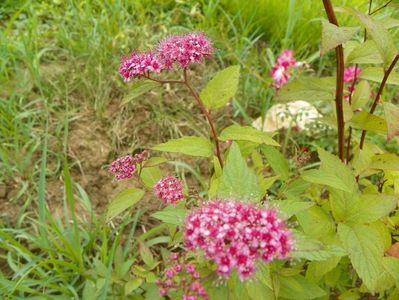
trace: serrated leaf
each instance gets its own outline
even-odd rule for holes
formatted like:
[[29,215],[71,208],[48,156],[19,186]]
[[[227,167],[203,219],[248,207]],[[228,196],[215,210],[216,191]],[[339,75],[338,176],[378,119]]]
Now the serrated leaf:
[[357,18],[360,22],[367,30],[375,44],[380,53],[380,54],[383,59],[385,66],[388,66],[392,61],[394,57],[397,53],[397,48],[396,50],[395,44],[390,34],[382,25],[377,22],[370,16],[352,8],[346,6],[345,10]]
[[106,218],[107,222],[109,221],[127,209],[131,207],[141,200],[141,199],[144,195],[144,191],[141,190],[136,188],[132,188],[123,191],[118,194],[117,195],[117,196],[113,198],[108,206],[106,213]]
[[393,196],[382,194],[362,194],[359,199],[359,201],[356,201],[356,206],[345,221],[347,223],[358,223],[356,224],[369,223],[374,222],[387,215],[397,207],[398,198]]
[[348,56],[346,62],[348,64],[379,64],[383,63],[383,61],[374,41],[370,40],[367,40],[367,41],[357,46],[353,49],[352,50]]
[[305,234],[310,237],[321,240],[323,240],[335,234],[336,227],[332,219],[321,207],[317,206],[313,206],[308,209],[304,211],[298,212],[296,215],[297,219]]
[[[364,79],[380,83],[382,82],[384,76],[384,72],[382,68],[376,67],[369,67],[362,70],[362,71],[359,76],[362,79]],[[388,79],[386,83],[389,84],[395,85],[399,85],[399,75],[397,72],[393,71],[388,78]]]
[[186,209],[183,209],[168,207],[164,209],[164,210],[153,213],[151,216],[165,223],[175,225],[182,225],[184,221],[187,211]]
[[348,125],[352,126],[354,128],[370,131],[377,133],[386,134],[387,132],[387,125],[386,121],[382,118],[364,111],[354,114],[353,116],[349,122],[348,121]]
[[140,177],[144,184],[147,188],[152,189],[155,184],[161,179],[162,175],[162,173],[159,167],[155,166],[152,167],[144,168],[143,168],[141,172]]
[[370,167],[371,168],[376,169],[380,169],[385,171],[388,170],[395,171],[399,171],[399,156],[393,153],[386,153],[384,154],[376,154],[376,155],[372,157],[372,161]]
[[257,176],[254,171],[249,168],[245,160],[241,155],[238,145],[234,142],[230,147],[229,153],[224,167],[222,176],[220,177],[218,189],[218,196],[226,199],[233,197],[245,201],[255,201],[259,200],[261,196],[261,192]]
[[351,227],[344,224],[338,224],[338,234],[342,243],[344,248],[348,251],[352,264],[354,268],[363,282],[372,293],[378,290],[378,283],[380,275],[384,273],[384,269],[382,263],[382,259],[384,251],[384,245],[377,232],[373,227],[366,225],[355,225]]
[[386,271],[394,278],[396,286],[399,290],[399,259],[394,257],[384,257],[383,260],[383,265]]
[[139,239],[138,240],[139,248],[139,252],[141,257],[143,261],[147,267],[152,268],[155,264],[155,260],[152,253],[150,249],[144,242]]
[[295,239],[296,243],[295,250],[291,252],[291,257],[296,258],[302,259],[306,259],[312,261],[323,261],[333,257],[341,257],[347,254],[345,250],[335,245],[325,245],[319,241],[314,239],[309,238],[305,236],[301,236],[295,235]]
[[205,105],[209,109],[216,109],[222,107],[234,96],[236,92],[238,87],[240,68],[239,66],[230,66],[216,73],[214,77],[209,81],[205,88],[201,91],[200,96]]
[[297,275],[288,277],[279,276],[280,287],[279,292],[279,296],[286,299],[305,300],[318,298],[326,295],[326,292],[317,285],[311,282],[304,277],[300,275]]
[[291,101],[301,100],[305,100],[309,102],[322,101],[334,101],[335,97],[335,77],[325,77],[321,78],[317,77],[301,77],[291,81],[285,85],[280,89],[275,97],[276,101],[286,102]]
[[265,132],[262,132],[252,127],[248,126],[242,126],[234,124],[224,129],[220,134],[219,139],[223,141],[231,140],[246,141],[253,142],[258,144],[262,144],[276,146],[281,146],[276,141],[272,139],[271,135]]
[[180,153],[192,156],[203,157],[209,157],[213,156],[213,146],[211,142],[205,138],[193,136],[186,136],[181,138],[169,140],[168,142],[157,145],[152,148],[154,150],[176,153]]
[[279,175],[282,180],[284,180],[288,179],[289,175],[289,164],[287,160],[281,152],[275,148],[270,146],[262,146],[261,149],[262,153],[266,156],[267,162],[271,167],[276,174]]
[[321,280],[323,276],[335,268],[339,262],[341,258],[337,256],[333,257],[331,257],[323,261],[311,261],[308,265],[306,271],[306,278],[311,281],[315,283],[317,283]]
[[125,283],[124,290],[124,295],[127,296],[132,292],[138,288],[143,282],[144,281],[140,278],[133,278],[135,279],[131,279]]
[[387,137],[388,141],[392,140],[394,137],[399,136],[399,106],[391,103],[387,102],[383,103],[384,110],[386,123],[387,123],[387,130],[388,132]]
[[269,200],[270,204],[277,207],[279,212],[286,218],[289,218],[294,215],[308,209],[313,206],[315,205],[315,203],[310,201],[301,201],[297,199],[286,199],[284,200]]
[[142,80],[144,81],[139,81],[134,83],[133,85],[129,87],[129,91],[127,95],[123,98],[122,105],[129,103],[136,98],[149,91],[161,86],[161,84],[157,82],[150,80]]
[[356,34],[360,27],[339,27],[335,25],[324,19],[322,19],[322,29],[321,52],[321,56],[322,56],[329,52],[329,51],[346,42],[352,38],[354,34]]

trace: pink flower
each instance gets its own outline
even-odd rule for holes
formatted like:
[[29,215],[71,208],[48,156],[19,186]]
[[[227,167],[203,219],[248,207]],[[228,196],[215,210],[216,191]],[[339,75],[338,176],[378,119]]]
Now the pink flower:
[[172,176],[167,176],[158,181],[154,187],[154,192],[157,197],[166,204],[171,204],[175,205],[180,200],[184,199],[182,184],[178,179]]
[[204,252],[206,257],[216,263],[219,275],[227,277],[235,267],[241,280],[248,278],[255,272],[255,264],[258,259],[269,262],[275,259],[285,259],[292,248],[293,242],[291,238],[291,234],[286,225],[282,220],[278,218],[275,209],[261,208],[254,205],[233,201],[213,200],[205,203],[197,210],[189,214],[186,219],[184,232],[185,244],[188,250],[193,250],[200,249]]
[[284,50],[277,59],[277,65],[283,66],[286,69],[290,67],[297,66],[298,62],[295,59],[293,55],[294,54],[293,50]]
[[171,69],[175,63],[181,68],[186,69],[190,63],[199,64],[204,58],[208,58],[212,56],[214,51],[212,44],[203,32],[195,32],[184,35],[170,37],[160,42],[158,49],[158,56],[165,69]]
[[175,274],[175,272],[172,268],[170,269],[165,270],[165,274],[168,278],[172,278]]
[[186,264],[186,271],[191,274],[194,274],[192,273],[196,272],[194,265],[190,264]]
[[150,155],[150,152],[147,150],[145,150],[140,153],[134,155],[133,157],[133,161],[137,164],[139,164],[148,159]]
[[289,73],[285,67],[278,65],[274,65],[271,72],[272,79],[273,78],[276,88],[280,88],[287,83],[290,78],[290,74]]
[[159,288],[160,295],[162,296],[166,296],[167,294],[167,290],[164,288]]
[[179,256],[179,254],[177,253],[172,252],[170,255],[170,259],[173,260],[178,260]]
[[139,77],[144,75],[148,72],[155,72],[159,73],[162,69],[162,66],[157,57],[154,53],[150,52],[140,53],[142,52],[134,52],[128,56],[123,58],[119,69],[120,74],[124,77],[125,81],[129,81],[132,77],[133,78]]
[[173,268],[176,273],[180,273],[182,270],[182,266],[180,264],[176,264]]
[[344,70],[344,82],[348,83],[352,83],[356,76],[357,79],[358,77],[362,71],[360,68],[356,68],[354,65],[353,67],[349,67]]
[[127,178],[131,178],[136,169],[133,158],[131,155],[127,155],[119,158],[112,162],[110,168],[109,166],[109,171],[110,173],[115,174],[115,178],[118,180],[127,179]]

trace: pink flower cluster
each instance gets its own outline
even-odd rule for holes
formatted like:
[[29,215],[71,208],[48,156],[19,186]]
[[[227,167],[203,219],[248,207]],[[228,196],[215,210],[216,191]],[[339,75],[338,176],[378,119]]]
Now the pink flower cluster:
[[184,233],[185,241],[185,245],[188,250],[194,250],[199,249],[203,250],[206,257],[216,263],[218,275],[227,277],[233,269],[236,269],[241,280],[248,279],[255,271],[255,264],[258,259],[269,262],[275,259],[284,259],[292,249],[293,243],[290,232],[284,222],[278,218],[275,210],[268,208],[261,208],[254,205],[243,203],[236,201],[213,200],[205,203],[197,210],[189,214],[186,219]]
[[140,153],[133,156],[129,155],[124,156],[119,158],[112,162],[109,168],[109,172],[113,174],[115,174],[115,179],[120,180],[127,179],[132,177],[137,168],[136,164],[140,164],[147,159],[148,159],[149,155],[149,151],[145,150],[144,151]]
[[298,62],[295,60],[293,50],[284,50],[280,55],[277,59],[277,60],[276,64],[272,67],[271,74],[272,78],[274,81],[274,85],[277,89],[280,88],[287,83],[291,76],[292,70],[294,68],[298,67],[302,65],[302,63]]
[[200,275],[196,270],[195,266],[190,263],[186,263],[181,259],[179,260],[179,255],[176,253],[171,253],[172,266],[164,270],[164,280],[158,279],[156,283],[158,285],[161,296],[166,296],[173,290],[183,290],[183,300],[199,300],[197,299],[210,300],[205,289],[201,284],[199,280],[200,279]]
[[175,64],[184,69],[188,67],[190,63],[198,64],[205,58],[211,57],[213,54],[213,47],[211,43],[204,33],[200,32],[194,32],[180,36],[172,36],[160,42],[158,49],[158,56],[165,69],[171,69]]
[[128,81],[132,78],[144,76],[149,76],[150,71],[159,73],[163,70],[170,70],[175,64],[185,70],[191,63],[196,64],[200,63],[204,58],[208,58],[212,56],[214,51],[211,41],[207,38],[205,34],[201,32],[193,32],[185,35],[172,36],[160,42],[160,43],[156,51],[142,52],[135,51],[130,55],[122,59],[119,71],[125,80]]
[[182,183],[175,177],[171,176],[168,176],[163,178],[155,184],[154,188],[154,192],[158,199],[159,199],[166,204],[172,204],[174,205],[179,201],[184,199]]

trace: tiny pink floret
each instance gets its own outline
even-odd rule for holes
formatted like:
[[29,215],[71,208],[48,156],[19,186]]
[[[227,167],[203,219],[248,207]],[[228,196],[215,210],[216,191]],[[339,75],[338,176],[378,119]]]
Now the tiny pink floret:
[[179,201],[184,199],[182,183],[176,178],[172,176],[168,176],[163,178],[155,184],[154,188],[154,192],[158,199],[159,199],[166,204],[172,204],[174,205]]
[[274,82],[274,86],[278,89],[285,85],[289,80],[291,76],[291,72],[293,68],[296,68],[304,64],[295,60],[293,50],[284,50],[277,59],[275,64],[272,68],[271,72],[271,76]]
[[212,260],[217,266],[217,270],[218,274],[225,277],[229,276],[232,270],[236,269],[241,280],[249,278],[255,271],[255,262],[260,259],[266,262],[270,262],[275,259],[284,259],[292,249],[293,245],[293,241],[291,237],[291,233],[284,222],[278,218],[275,210],[268,208],[261,208],[257,206],[236,201],[213,200],[205,203],[198,210],[194,211],[187,216],[185,223],[184,238],[185,236],[185,245],[188,250],[202,250],[207,258]]
[[119,158],[112,162],[110,167],[109,168],[109,172],[115,175],[116,180],[121,180],[131,178],[136,170],[136,168],[134,160],[132,156],[131,155],[127,155]]

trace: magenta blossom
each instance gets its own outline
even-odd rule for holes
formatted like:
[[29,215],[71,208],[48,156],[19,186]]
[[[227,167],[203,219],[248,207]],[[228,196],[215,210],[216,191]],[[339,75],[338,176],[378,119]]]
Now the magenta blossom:
[[351,67],[345,68],[344,73],[344,82],[348,83],[352,83],[356,76],[356,78],[358,78],[362,71],[360,68],[353,66]]
[[159,73],[162,69],[162,66],[158,59],[157,55],[151,52],[143,52],[145,53],[138,52],[134,52],[126,57],[122,59],[119,70],[120,74],[124,77],[125,81],[129,81],[132,78],[140,77],[145,75],[150,72],[155,72]]
[[126,179],[131,178],[136,170],[136,168],[134,160],[132,156],[131,155],[127,155],[119,158],[112,162],[110,167],[109,168],[109,172],[113,174],[115,174],[115,178],[118,180]]
[[212,56],[214,51],[211,41],[207,38],[205,34],[201,32],[194,32],[185,35],[177,36],[172,36],[160,42],[157,53],[160,60],[166,69],[171,69],[174,64],[184,69],[188,67],[190,63],[199,64],[204,58],[208,58]]
[[179,201],[184,199],[182,183],[176,178],[172,176],[168,176],[163,178],[156,183],[154,187],[154,192],[158,199],[159,199],[166,204],[172,204],[174,205]]
[[272,68],[271,72],[271,76],[274,82],[274,86],[278,89],[287,83],[290,78],[292,74],[292,69],[299,67],[304,64],[295,60],[293,50],[284,50],[277,59],[276,64]]
[[236,269],[241,280],[248,279],[255,271],[255,264],[258,259],[269,262],[275,259],[284,259],[292,249],[293,243],[290,232],[284,222],[278,218],[275,209],[263,208],[253,205],[236,201],[213,200],[205,203],[197,210],[189,214],[186,219],[184,232],[185,244],[188,250],[194,250],[199,249],[203,251],[206,257],[216,263],[218,274],[225,277],[229,276],[232,270]]

